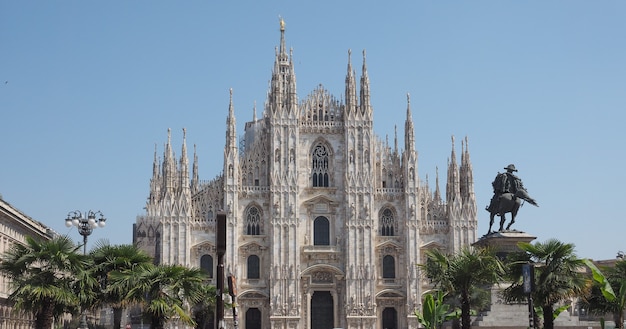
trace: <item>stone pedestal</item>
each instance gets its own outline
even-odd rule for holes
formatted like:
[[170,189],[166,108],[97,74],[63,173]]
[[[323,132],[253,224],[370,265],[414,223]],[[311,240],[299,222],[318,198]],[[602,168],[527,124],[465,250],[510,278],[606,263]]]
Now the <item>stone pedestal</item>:
[[[524,328],[528,327],[529,322],[528,305],[524,303],[516,304],[507,303],[501,299],[500,292],[510,284],[504,282],[494,285],[491,289],[491,307],[489,311],[479,315],[472,326],[481,327],[511,327]],[[517,244],[520,242],[532,242],[536,237],[521,231],[509,230],[508,231],[496,232],[481,237],[478,241],[473,244],[474,247],[483,248],[487,247],[492,248],[498,258],[503,259],[510,253],[521,251]]]
[[[521,329],[529,327],[528,303],[513,304],[505,302],[500,296],[501,291],[507,287],[510,283],[502,282],[491,287],[491,305],[490,310],[479,315],[472,324],[473,327],[481,327]],[[522,231],[510,230],[509,231],[495,232],[482,237],[472,245],[475,247],[489,247],[493,249],[496,254],[500,259],[504,259],[509,253],[521,251],[517,245],[520,242],[524,242],[529,243],[537,238]],[[573,328],[581,326],[578,316],[572,316],[567,311],[563,311],[554,321],[555,327],[568,328]],[[586,325],[587,329],[593,326]]]
[[520,242],[526,242],[528,243],[536,239],[536,237],[521,231],[513,230],[509,230],[505,231],[497,232],[485,235],[473,244],[474,247],[489,247],[493,249],[495,253],[500,259],[504,259],[509,253],[521,251],[520,250],[517,244]]
[[500,294],[502,290],[506,288],[509,284],[502,283],[499,285],[495,285],[490,289],[491,293],[491,306],[489,311],[479,314],[471,325],[475,327],[495,327],[499,328],[504,327],[528,328],[529,322],[528,304],[524,303],[515,304],[507,303],[501,299]]

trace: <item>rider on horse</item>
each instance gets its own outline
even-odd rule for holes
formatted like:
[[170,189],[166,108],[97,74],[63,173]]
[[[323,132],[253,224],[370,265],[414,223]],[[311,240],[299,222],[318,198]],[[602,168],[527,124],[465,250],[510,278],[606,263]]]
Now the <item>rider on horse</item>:
[[518,187],[522,187],[521,179],[512,173],[517,171],[514,165],[515,164],[511,164],[505,167],[506,173],[498,173],[493,182],[492,183],[494,194],[489,205],[486,210],[490,212],[497,210],[500,196],[505,193],[511,193],[515,195],[518,189]]
[[529,196],[521,181],[522,180],[512,173],[517,171],[514,165],[510,163],[505,169],[507,173],[498,173],[492,184],[494,191],[494,195],[489,205],[486,210],[490,212],[490,219],[489,232],[490,234],[495,215],[501,216],[500,225],[500,231],[504,231],[505,213],[511,213],[511,220],[506,229],[507,231],[515,221],[515,217],[523,199],[533,205],[538,206],[535,200]]
[[507,172],[503,173],[498,173],[492,184],[494,194],[489,205],[486,209],[488,212],[497,211],[500,198],[501,195],[505,193],[510,193],[517,197],[521,198],[534,205],[537,205],[534,199],[530,198],[519,177],[512,173],[517,171],[514,164],[510,164],[504,168]]

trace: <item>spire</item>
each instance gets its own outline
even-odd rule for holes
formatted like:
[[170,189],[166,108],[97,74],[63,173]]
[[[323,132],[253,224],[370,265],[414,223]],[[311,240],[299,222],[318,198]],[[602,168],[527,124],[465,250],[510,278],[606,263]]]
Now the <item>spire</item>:
[[[183,133],[183,140],[181,154],[181,164],[184,162],[189,162],[187,161],[182,161],[187,158],[187,154],[186,137],[186,128],[184,128],[182,129]],[[182,171],[185,168],[181,168]]]
[[234,113],[233,96],[233,92],[232,88],[228,91],[230,92],[229,109],[229,113],[226,122],[227,126],[226,131],[226,152],[229,153],[234,150],[236,152],[237,148],[236,125],[236,121]]
[[279,20],[281,36],[280,43],[280,53],[281,59],[287,60],[286,59],[287,54],[286,56],[285,36],[285,23],[283,19],[279,15]]
[[164,154],[164,162],[167,161],[169,161],[172,156],[171,143],[171,128],[168,128],[168,136],[167,143],[165,147]]
[[157,144],[155,143],[154,155],[153,166],[153,179],[157,178],[159,174],[159,166],[157,154]]
[[150,191],[148,200],[148,204],[155,204],[159,198],[161,187],[162,182],[160,178],[160,166],[157,155],[157,144],[155,143],[154,157],[153,166],[153,175],[150,181]]
[[469,149],[468,138],[466,135],[465,140],[465,147],[464,152],[462,157],[461,170],[461,178],[464,183],[464,191],[462,192],[462,196],[465,200],[469,201],[470,204],[475,203],[475,197],[473,177],[473,167],[471,163]]
[[437,203],[441,203],[442,199],[441,198],[440,186],[439,179],[438,167],[436,167],[436,183],[435,181],[436,186],[435,189],[436,187],[434,198]]
[[276,51],[276,56],[270,84],[270,90],[268,96],[269,116],[273,117],[282,115],[288,113],[294,117],[297,115],[297,106],[296,83],[295,75],[293,67],[293,62],[289,59],[293,56],[286,53],[285,38],[285,21],[280,17],[280,29],[281,35],[280,46]]
[[394,152],[397,156],[398,152],[398,138],[397,129],[397,125],[394,125]]
[[183,128],[183,142],[180,161],[180,184],[179,188],[183,191],[188,190],[190,186],[189,181],[189,163],[187,155],[186,136],[186,128]]
[[371,119],[372,115],[370,100],[370,86],[369,79],[367,71],[366,58],[366,52],[367,51],[363,50],[363,60],[361,81],[360,92],[360,103],[362,112],[364,113],[366,117]]
[[349,113],[355,113],[356,109],[358,105],[357,102],[357,98],[355,76],[354,71],[352,67],[351,60],[351,51],[349,48],[348,53],[348,60],[347,73],[345,81],[345,90],[346,112]]
[[411,94],[407,93],[407,109],[405,125],[405,150],[407,151],[414,150],[415,146],[414,127],[412,120],[412,114],[410,104],[410,95]]
[[448,166],[448,179],[446,187],[446,201],[448,204],[452,204],[457,201],[459,201],[459,175],[458,166],[456,161],[455,144],[455,140],[454,136],[451,137],[452,145],[452,149],[450,158]]
[[191,190],[192,194],[197,192],[199,188],[199,184],[198,165],[198,159],[196,149],[196,144],[194,144],[194,156],[192,173]]
[[288,88],[287,90],[288,94],[287,105],[287,109],[289,113],[292,118],[296,118],[298,114],[297,107],[298,106],[296,80],[295,71],[293,63],[293,48],[291,48],[289,58],[290,58],[289,63],[288,71],[289,73],[287,77]]
[[461,140],[461,161],[459,171],[459,182],[460,180],[459,186],[460,194],[463,200],[465,200],[466,193],[467,189],[467,183],[464,166],[465,162],[465,140]]
[[254,101],[253,114],[253,122],[256,122],[257,120],[257,115],[256,100]]
[[228,120],[231,120],[229,119],[234,118],[234,114],[233,97],[233,90],[231,87],[229,90],[229,115]]
[[175,185],[175,178],[176,166],[173,153],[171,146],[171,128],[168,128],[168,140],[165,146],[162,170],[163,168],[163,177],[165,184],[165,193],[171,192]]
[[455,144],[455,138],[453,134],[451,137],[451,161],[456,167],[456,161]]
[[239,155],[236,131],[236,122],[234,113],[233,96],[233,92],[231,87],[230,91],[229,114],[226,123],[227,123],[226,134],[226,144],[224,150],[223,172],[225,179],[225,184],[232,186],[238,183],[238,170],[239,166],[238,163]]

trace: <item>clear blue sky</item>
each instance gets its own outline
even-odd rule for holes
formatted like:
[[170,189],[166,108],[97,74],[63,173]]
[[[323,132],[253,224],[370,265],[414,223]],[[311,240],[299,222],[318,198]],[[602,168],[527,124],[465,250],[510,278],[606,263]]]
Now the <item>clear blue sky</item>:
[[112,1],[0,1],[0,101],[1,121],[0,192],[5,200],[33,218],[79,240],[78,232],[63,225],[69,210],[101,210],[108,218],[108,227],[94,231],[89,242],[107,238],[112,243],[131,243],[134,218],[142,213],[149,189],[155,143],[161,156],[169,127],[178,156],[184,127],[190,153],[196,143],[201,179],[213,179],[221,170],[229,92],[232,87],[239,136],[245,122],[251,120],[254,103],[262,111],[279,36],[279,15],[285,19],[287,45],[293,52],[300,100],[321,83],[338,98],[343,94],[348,49],[352,49],[352,61],[360,76],[361,50],[366,49],[376,133],[393,139],[395,124],[402,136],[406,107],[406,94],[410,92],[419,162],[419,176],[434,185],[436,167],[440,168],[442,192],[452,135],[456,136],[458,153],[461,139],[468,136],[479,211],[479,236],[488,232],[488,213],[483,210],[492,195],[491,180],[510,163],[515,164],[525,185],[541,207],[524,205],[513,228],[538,236],[537,242],[553,238],[576,245],[578,256],[599,259],[614,258],[619,250],[625,251],[626,219],[624,215],[625,162],[626,58],[626,1]]

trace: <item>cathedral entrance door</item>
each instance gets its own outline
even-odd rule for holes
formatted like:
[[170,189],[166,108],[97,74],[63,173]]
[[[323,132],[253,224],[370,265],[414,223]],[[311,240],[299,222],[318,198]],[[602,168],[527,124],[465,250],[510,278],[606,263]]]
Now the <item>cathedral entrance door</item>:
[[248,329],[261,329],[262,327],[262,322],[261,311],[257,308],[252,308],[248,309],[245,315],[245,328]]
[[329,291],[315,291],[311,299],[311,318],[311,329],[330,329],[334,328],[334,310],[333,297]]
[[397,313],[395,309],[393,308],[386,308],[383,310],[382,317],[382,325],[383,329],[396,329],[397,327]]

